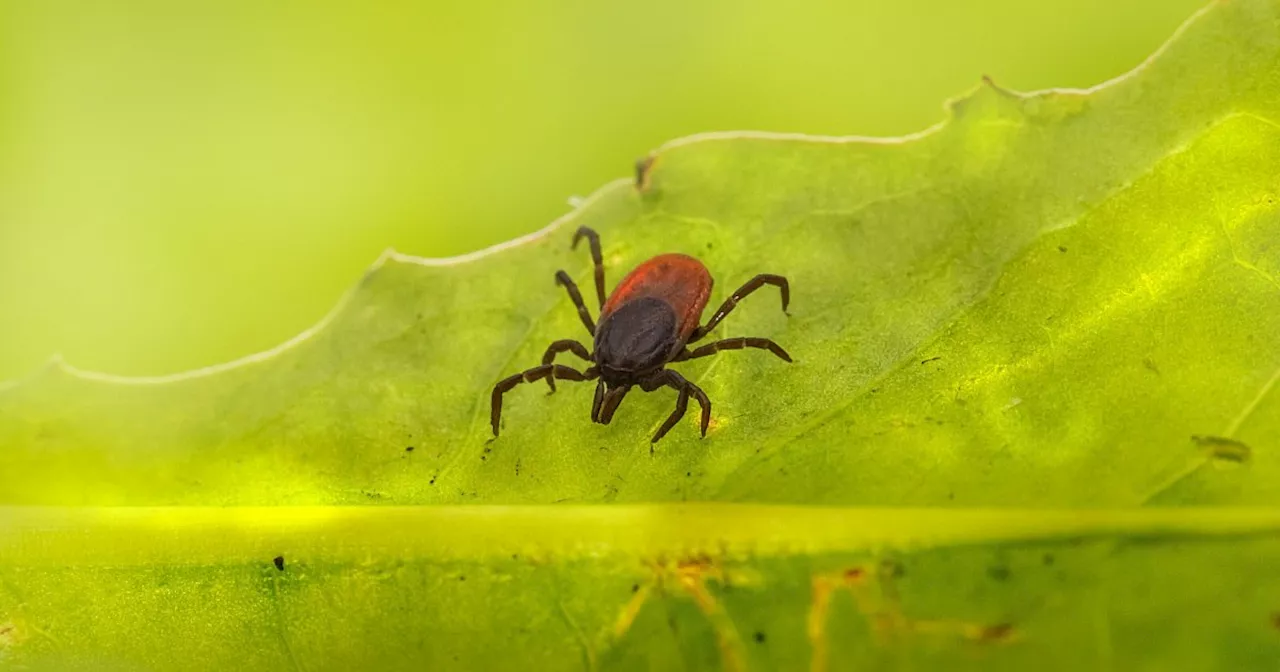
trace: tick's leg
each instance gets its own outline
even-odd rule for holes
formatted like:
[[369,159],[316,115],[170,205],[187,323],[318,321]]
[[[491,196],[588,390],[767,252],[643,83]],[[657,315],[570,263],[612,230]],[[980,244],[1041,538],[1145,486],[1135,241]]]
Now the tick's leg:
[[767,274],[761,274],[756,276],[733,293],[717,310],[706,324],[697,328],[690,337],[689,342],[695,342],[699,340],[716,327],[725,316],[730,313],[741,300],[764,285],[774,285],[780,289],[783,313],[786,313],[789,302],[789,285],[787,279],[782,276]]
[[679,420],[679,416],[683,414],[684,408],[687,404],[687,397],[691,395],[698,401],[701,409],[700,427],[702,436],[705,437],[710,421],[711,404],[705,393],[696,385],[688,381],[676,371],[666,370],[667,385],[681,392],[680,398],[678,398],[676,411],[668,419],[650,442],[658,441],[666,431]]
[[576,307],[582,321],[588,332],[594,335],[595,329],[594,323],[584,303],[581,295],[577,286],[565,271],[559,270],[556,274],[556,282],[565,288]]
[[687,409],[689,394],[689,389],[686,387],[680,387],[675,409],[673,411],[655,433],[651,439],[651,445],[659,441],[684,415]]
[[532,382],[551,376],[562,380],[583,381],[595,378],[599,374],[595,368],[589,368],[584,372],[580,372],[570,367],[559,365],[550,364],[532,368],[499,381],[494,387],[491,398],[491,425],[494,436],[499,435],[499,423],[502,407],[502,395],[519,384]]
[[668,385],[668,376],[669,370],[662,369],[639,381],[640,388],[645,392],[652,392]]
[[[562,339],[554,342],[549,346],[544,354],[542,361],[543,365],[551,364],[554,360],[557,354],[568,351],[589,362],[591,361],[591,356],[587,349],[580,342],[570,339]],[[555,392],[554,376],[547,376],[546,379],[552,393]]]
[[576,231],[572,242],[572,249],[576,249],[580,240],[585,237],[588,241],[594,266],[594,279],[600,306],[602,309],[606,300],[604,270],[600,243],[598,234],[590,228],[583,226]]
[[752,348],[767,349],[780,358],[788,362],[792,362],[791,357],[783,348],[770,339],[746,337],[740,337],[716,341],[699,347],[691,351],[686,349],[672,361],[681,361],[708,356],[724,350],[736,350],[746,348]]
[[704,439],[708,430],[711,416],[711,402],[703,390],[690,382],[688,388],[693,396],[699,403],[701,412],[700,421],[700,435]]

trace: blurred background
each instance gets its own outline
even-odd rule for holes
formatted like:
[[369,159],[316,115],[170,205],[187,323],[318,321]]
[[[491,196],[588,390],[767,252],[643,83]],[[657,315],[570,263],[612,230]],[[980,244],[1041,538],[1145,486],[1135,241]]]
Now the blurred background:
[[895,135],[917,131],[941,119],[943,99],[965,91],[984,74],[1015,90],[1091,85],[1129,70],[1162,43],[1204,0],[1009,0],[857,1],[651,0],[623,3],[578,0],[396,3],[131,0],[111,3],[57,0],[0,0],[0,380],[27,374],[57,351],[79,367],[121,374],[160,374],[216,363],[273,346],[317,321],[386,246],[427,257],[460,254],[537,229],[567,210],[566,200],[630,172],[633,160],[670,138],[707,130],[752,129],[830,134]]

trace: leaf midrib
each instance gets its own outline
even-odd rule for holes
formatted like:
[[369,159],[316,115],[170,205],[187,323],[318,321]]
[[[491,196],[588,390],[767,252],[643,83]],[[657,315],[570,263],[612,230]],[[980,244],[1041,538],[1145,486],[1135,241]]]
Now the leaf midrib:
[[153,564],[200,565],[269,560],[279,554],[306,561],[361,562],[371,557],[466,559],[517,555],[533,559],[569,559],[608,556],[668,558],[697,555],[722,558],[880,552],[1074,538],[1201,538],[1280,534],[1280,508],[977,509],[858,507],[810,507],[783,505],[696,503],[692,504],[476,506],[139,507],[0,507],[0,553],[9,565],[134,565]]

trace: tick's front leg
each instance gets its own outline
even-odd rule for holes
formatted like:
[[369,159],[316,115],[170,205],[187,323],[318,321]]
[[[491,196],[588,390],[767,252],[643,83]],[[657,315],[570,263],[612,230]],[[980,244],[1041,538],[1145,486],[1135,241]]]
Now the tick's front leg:
[[595,331],[595,325],[585,304],[578,288],[576,284],[565,271],[559,270],[556,274],[556,282],[565,288],[576,308],[582,322],[590,334],[594,335]]
[[[563,339],[554,342],[548,347],[542,359],[542,364],[547,365],[552,364],[557,354],[568,351],[589,362],[592,360],[587,348],[577,341],[570,339]],[[554,376],[547,376],[546,379],[550,388],[551,394],[555,392]]]
[[733,310],[740,301],[758,289],[766,285],[776,286],[780,289],[782,309],[786,314],[789,303],[789,283],[784,276],[770,274],[759,274],[746,283],[732,294],[717,310],[706,324],[697,328],[690,337],[689,342],[695,342],[706,336],[711,331]]

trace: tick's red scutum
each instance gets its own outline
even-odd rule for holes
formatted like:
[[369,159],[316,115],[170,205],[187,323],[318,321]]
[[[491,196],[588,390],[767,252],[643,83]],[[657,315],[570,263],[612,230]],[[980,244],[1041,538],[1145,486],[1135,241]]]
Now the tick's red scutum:
[[658,299],[671,306],[676,315],[680,341],[686,339],[697,327],[710,296],[713,284],[713,279],[708,269],[698,260],[688,255],[671,253],[659,255],[643,263],[630,272],[617,286],[609,297],[601,311],[601,321],[622,305],[637,299],[649,297]]

